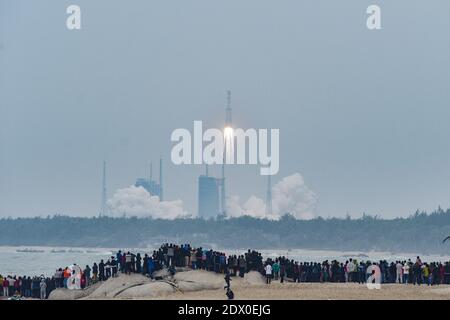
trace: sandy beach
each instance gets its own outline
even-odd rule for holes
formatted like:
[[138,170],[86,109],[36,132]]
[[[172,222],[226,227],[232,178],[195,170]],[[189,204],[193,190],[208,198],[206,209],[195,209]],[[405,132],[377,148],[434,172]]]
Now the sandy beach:
[[[450,285],[445,285],[429,287],[425,286],[387,284],[383,285],[380,290],[370,290],[364,285],[349,283],[286,283],[282,284],[278,283],[273,283],[269,286],[263,285],[252,285],[248,286],[238,285],[232,288],[235,295],[235,300],[247,300],[251,299],[272,300],[376,300],[450,300]],[[215,290],[208,290],[188,292],[178,292],[157,299],[181,299],[196,300],[225,299],[225,294],[224,290],[219,289]]]
[[[298,283],[273,281],[270,285],[264,284],[264,278],[258,272],[249,272],[244,278],[232,277],[231,285],[236,300],[385,300],[450,300],[450,285],[427,286],[427,285],[382,284],[380,289],[369,289],[365,284],[351,283]],[[50,299],[61,300],[75,300],[79,299],[98,300],[226,300],[223,275],[198,270],[192,271],[179,272],[172,278],[170,277],[162,281],[155,281],[141,275],[122,275],[94,285],[84,290],[77,290],[57,289],[50,295]]]

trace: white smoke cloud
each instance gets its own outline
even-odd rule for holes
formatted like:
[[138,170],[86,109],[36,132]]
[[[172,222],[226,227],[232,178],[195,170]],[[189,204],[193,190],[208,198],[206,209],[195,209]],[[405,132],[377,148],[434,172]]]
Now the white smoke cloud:
[[298,219],[314,219],[317,200],[316,194],[306,186],[303,178],[298,172],[284,178],[272,187],[272,213],[267,214],[266,211],[265,201],[253,195],[245,202],[241,206],[239,196],[231,196],[227,203],[227,217],[249,216],[262,219],[279,220],[284,214],[290,214]]
[[110,213],[114,216],[121,216],[125,214],[127,216],[148,217],[172,220],[178,218],[189,217],[189,215],[183,208],[183,204],[182,200],[166,201],[160,201],[158,196],[152,196],[147,190],[140,186],[138,187],[133,185],[129,187],[117,190],[113,196],[109,199],[107,203]]
[[227,216],[232,217],[249,216],[257,218],[266,218],[265,209],[265,204],[263,200],[253,195],[245,202],[241,205],[239,196],[233,195],[228,199],[227,204]]

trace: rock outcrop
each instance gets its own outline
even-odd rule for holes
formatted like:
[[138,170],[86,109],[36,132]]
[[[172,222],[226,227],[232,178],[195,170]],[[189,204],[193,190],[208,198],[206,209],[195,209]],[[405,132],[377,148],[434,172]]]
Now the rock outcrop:
[[[115,278],[111,278],[106,281],[97,283],[84,290],[78,290],[58,289],[53,291],[48,299],[55,300],[99,299],[152,299],[164,297],[175,293],[180,294],[186,292],[221,289],[225,286],[224,275],[202,270],[179,269],[173,277],[165,270],[160,270],[153,276],[161,280],[155,280],[139,274],[130,274],[132,275],[121,274]],[[263,276],[257,272],[252,271],[246,274],[244,278],[236,277],[232,277],[232,286],[238,286],[261,285],[265,284],[265,280]]]
[[53,290],[50,294],[48,299],[51,300],[76,300],[84,298],[88,296],[98,288],[100,287],[101,283],[97,283],[85,289],[81,290],[70,290],[62,288],[60,288]]
[[114,278],[110,278],[106,281],[105,281],[95,290],[87,297],[90,299],[112,299],[123,292],[135,287],[150,283],[151,279],[147,277],[140,274],[132,274],[128,275],[124,274],[120,274],[119,276]]
[[132,287],[128,289],[123,291],[114,297],[116,298],[123,299],[142,299],[157,298],[162,297],[175,292],[176,288],[172,285],[167,282],[161,281],[156,281],[154,282],[148,283],[141,285]]

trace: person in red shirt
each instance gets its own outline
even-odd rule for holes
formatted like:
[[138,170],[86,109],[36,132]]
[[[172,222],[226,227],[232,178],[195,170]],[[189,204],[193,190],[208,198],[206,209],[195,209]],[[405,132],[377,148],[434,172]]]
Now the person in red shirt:
[[2,284],[3,288],[3,295],[4,297],[8,297],[9,295],[9,284],[8,277],[5,277]]
[[64,284],[64,288],[68,289],[67,288],[67,284],[68,280],[71,276],[71,273],[68,267],[66,267],[63,273],[64,277],[64,281],[63,279]]
[[80,286],[83,290],[86,286],[86,277],[84,273],[83,272],[80,280]]
[[21,279],[19,276],[15,281],[14,284],[14,291],[15,293],[18,292],[20,293]]

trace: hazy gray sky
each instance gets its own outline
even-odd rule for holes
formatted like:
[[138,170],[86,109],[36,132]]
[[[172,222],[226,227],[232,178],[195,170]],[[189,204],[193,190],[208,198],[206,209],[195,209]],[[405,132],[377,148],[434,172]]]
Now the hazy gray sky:
[[[85,216],[97,214],[100,206],[102,160],[108,161],[108,194],[132,184],[137,177],[145,175],[149,161],[156,163],[160,155],[165,159],[165,194],[167,199],[181,198],[189,211],[197,212],[197,177],[204,169],[200,166],[173,166],[170,161],[170,133],[176,128],[192,128],[193,120],[203,120],[207,126],[219,127],[223,124],[226,90],[232,90],[233,119],[238,128],[280,128],[280,171],[273,181],[298,171],[318,197],[317,215],[360,216],[363,212],[388,217],[408,215],[418,209],[431,210],[439,206],[450,207],[450,4],[448,0],[435,1],[331,0],[326,1],[222,0],[123,1],[101,0],[42,1],[0,0],[0,216],[24,216],[60,213]],[[229,170],[231,192],[244,198],[253,194],[264,198],[266,180],[259,175],[259,166],[233,168]],[[82,31],[69,31],[66,27],[66,7],[76,3],[82,8]],[[366,7],[376,3],[382,8],[382,30],[370,31],[366,28]]]

